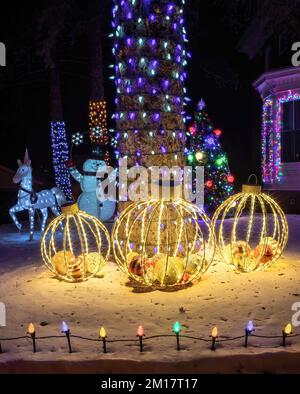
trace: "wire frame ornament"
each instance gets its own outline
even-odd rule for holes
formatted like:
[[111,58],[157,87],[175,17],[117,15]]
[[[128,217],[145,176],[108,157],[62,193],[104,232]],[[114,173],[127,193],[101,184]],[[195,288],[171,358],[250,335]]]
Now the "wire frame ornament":
[[243,185],[242,192],[230,197],[223,203],[217,209],[212,220],[215,231],[219,254],[223,261],[233,266],[240,272],[249,272],[262,270],[274,263],[282,254],[288,240],[288,224],[284,213],[280,207],[269,195],[262,193],[261,186],[257,185],[257,177],[256,179],[256,185]]
[[44,233],[41,244],[41,251],[43,259],[47,267],[59,278],[68,282],[82,282],[96,276],[104,266],[108,259],[110,254],[110,236],[104,225],[98,219],[79,210],[77,204],[73,204],[68,206],[62,207],[62,215],[52,221]]
[[154,200],[133,203],[123,211],[114,226],[112,236],[113,248],[116,261],[122,271],[133,280],[143,285],[154,288],[161,289],[169,287],[182,286],[199,278],[209,267],[213,259],[215,251],[215,240],[210,221],[203,211],[183,200],[174,201]]

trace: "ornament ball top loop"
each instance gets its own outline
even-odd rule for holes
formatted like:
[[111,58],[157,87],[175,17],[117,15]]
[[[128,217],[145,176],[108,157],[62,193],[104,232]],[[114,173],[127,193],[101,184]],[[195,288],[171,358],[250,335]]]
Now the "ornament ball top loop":
[[[261,185],[258,185],[258,179],[256,175],[257,174],[251,174],[248,178],[248,184],[244,184],[242,187],[242,192],[245,193],[249,193],[260,194],[262,190]],[[249,184],[253,176],[255,180],[255,184]]]

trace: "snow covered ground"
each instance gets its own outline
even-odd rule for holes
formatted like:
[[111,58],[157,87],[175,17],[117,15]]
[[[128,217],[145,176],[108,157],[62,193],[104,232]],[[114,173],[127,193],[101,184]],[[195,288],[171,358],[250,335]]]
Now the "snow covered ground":
[[[0,226],[0,302],[5,303],[7,310],[7,326],[0,329],[0,337],[23,336],[30,321],[36,325],[37,336],[60,335],[61,320],[66,320],[70,326],[72,334],[97,338],[100,326],[105,326],[109,339],[120,338],[135,338],[138,325],[144,326],[146,336],[161,334],[171,334],[173,323],[178,320],[182,326],[182,335],[209,337],[212,328],[217,325],[221,339],[243,335],[247,320],[253,320],[258,335],[280,335],[282,329],[291,319],[293,313],[291,307],[294,302],[300,301],[300,216],[290,215],[288,219],[290,227],[290,239],[285,253],[277,263],[266,271],[248,274],[241,274],[231,271],[223,263],[214,262],[200,282],[178,292],[160,291],[141,291],[129,285],[127,279],[111,261],[104,270],[104,277],[76,285],[61,282],[54,278],[43,264],[40,254],[38,234],[35,241],[28,243],[26,233],[18,233],[14,226]],[[38,353],[33,354],[30,339],[2,342],[4,354],[0,354],[0,371],[11,372],[91,372],[95,373],[112,372],[251,372],[300,372],[300,337],[289,340],[286,348],[281,347],[279,339],[250,338],[248,349],[243,348],[243,339],[220,344],[214,353],[209,348],[209,343],[195,341],[191,339],[182,339],[180,353],[176,349],[176,340],[172,336],[146,341],[145,353],[140,353],[136,343],[108,343],[108,353],[104,356],[101,343],[73,339],[74,354],[68,354],[66,339],[37,340]],[[300,333],[299,327],[293,330]]]

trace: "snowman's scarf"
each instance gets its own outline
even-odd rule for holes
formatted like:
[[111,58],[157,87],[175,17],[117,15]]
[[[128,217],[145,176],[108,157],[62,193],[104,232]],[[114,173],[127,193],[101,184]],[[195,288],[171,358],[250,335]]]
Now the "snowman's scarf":
[[97,176],[97,172],[92,172],[84,171],[84,176],[91,176],[96,177]]

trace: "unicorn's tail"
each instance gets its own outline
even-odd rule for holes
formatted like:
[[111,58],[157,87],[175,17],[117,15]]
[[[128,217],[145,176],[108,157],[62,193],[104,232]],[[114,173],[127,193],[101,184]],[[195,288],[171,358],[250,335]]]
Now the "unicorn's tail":
[[62,190],[56,187],[55,187],[51,189],[51,191],[54,195],[58,206],[60,207],[65,204],[67,203],[66,197],[65,196]]

